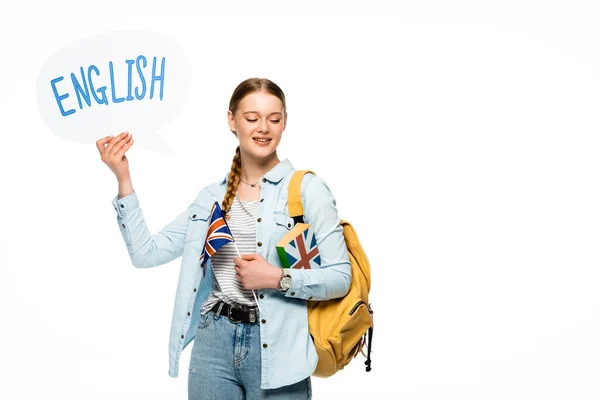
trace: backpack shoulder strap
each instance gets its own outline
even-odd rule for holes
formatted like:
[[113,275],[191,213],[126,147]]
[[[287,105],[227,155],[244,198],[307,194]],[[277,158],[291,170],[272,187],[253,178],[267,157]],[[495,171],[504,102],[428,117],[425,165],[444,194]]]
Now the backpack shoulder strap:
[[301,186],[302,180],[305,174],[310,173],[316,175],[313,171],[309,170],[296,170],[294,173],[288,186],[288,211],[290,216],[294,218],[294,223],[303,223],[303,216],[304,212],[302,203],[301,192]]

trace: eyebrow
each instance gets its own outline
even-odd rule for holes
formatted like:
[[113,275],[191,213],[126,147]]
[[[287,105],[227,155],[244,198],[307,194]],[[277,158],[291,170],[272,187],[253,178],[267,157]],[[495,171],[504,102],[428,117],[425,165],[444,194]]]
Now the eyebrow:
[[[243,113],[243,115],[249,113],[255,113],[259,115],[262,115],[259,112],[255,111],[247,111]],[[267,115],[279,114],[283,114],[280,112],[273,112],[269,114]]]

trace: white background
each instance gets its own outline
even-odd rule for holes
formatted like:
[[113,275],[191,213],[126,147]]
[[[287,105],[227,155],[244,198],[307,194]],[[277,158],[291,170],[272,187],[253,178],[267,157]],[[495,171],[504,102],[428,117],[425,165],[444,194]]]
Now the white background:
[[182,354],[179,379],[168,377],[168,337],[180,260],[149,270],[134,269],[130,262],[110,201],[117,192],[117,180],[99,158],[95,145],[69,142],[53,134],[42,122],[36,107],[35,85],[40,66],[57,50],[75,40],[112,29],[146,29],[160,32],[180,44],[193,62],[190,99],[179,117],[160,131],[175,156],[134,147],[128,153],[134,185],[151,232],[156,232],[184,210],[202,187],[224,177],[237,144],[226,123],[227,102],[236,84],[251,76],[268,77],[281,86],[288,99],[289,123],[277,153],[298,168],[312,169],[331,185],[341,217],[353,222],[372,264],[371,301],[376,315],[372,372],[365,373],[362,356],[332,379],[313,379],[314,399],[382,399],[598,399],[600,366],[599,225],[598,160],[600,31],[594,2],[420,2],[393,10],[370,2],[367,9],[350,2],[318,6],[228,2],[217,8],[167,3],[119,3],[68,4],[55,1],[39,6],[6,6],[2,13],[1,35],[2,209],[0,369],[0,399],[187,399],[187,370],[191,345]]

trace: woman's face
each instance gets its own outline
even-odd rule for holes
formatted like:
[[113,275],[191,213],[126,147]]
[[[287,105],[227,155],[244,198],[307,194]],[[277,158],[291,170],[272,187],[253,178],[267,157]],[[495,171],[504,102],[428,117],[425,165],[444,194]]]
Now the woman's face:
[[[259,92],[254,92],[244,97],[239,103],[235,115],[228,111],[228,118],[231,131],[237,132],[237,136],[240,144],[240,150],[248,157],[259,159],[263,159],[272,155],[275,151],[281,139],[282,133],[284,131],[286,122],[283,117],[283,106],[281,101],[277,97],[266,92],[261,91]],[[257,139],[263,139],[266,141],[260,141]]]

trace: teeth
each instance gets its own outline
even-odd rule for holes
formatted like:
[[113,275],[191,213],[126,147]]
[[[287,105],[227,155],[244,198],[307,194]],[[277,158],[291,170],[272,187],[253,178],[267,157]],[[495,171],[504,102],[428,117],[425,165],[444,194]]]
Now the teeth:
[[270,141],[267,139],[253,139],[255,140],[262,143]]

